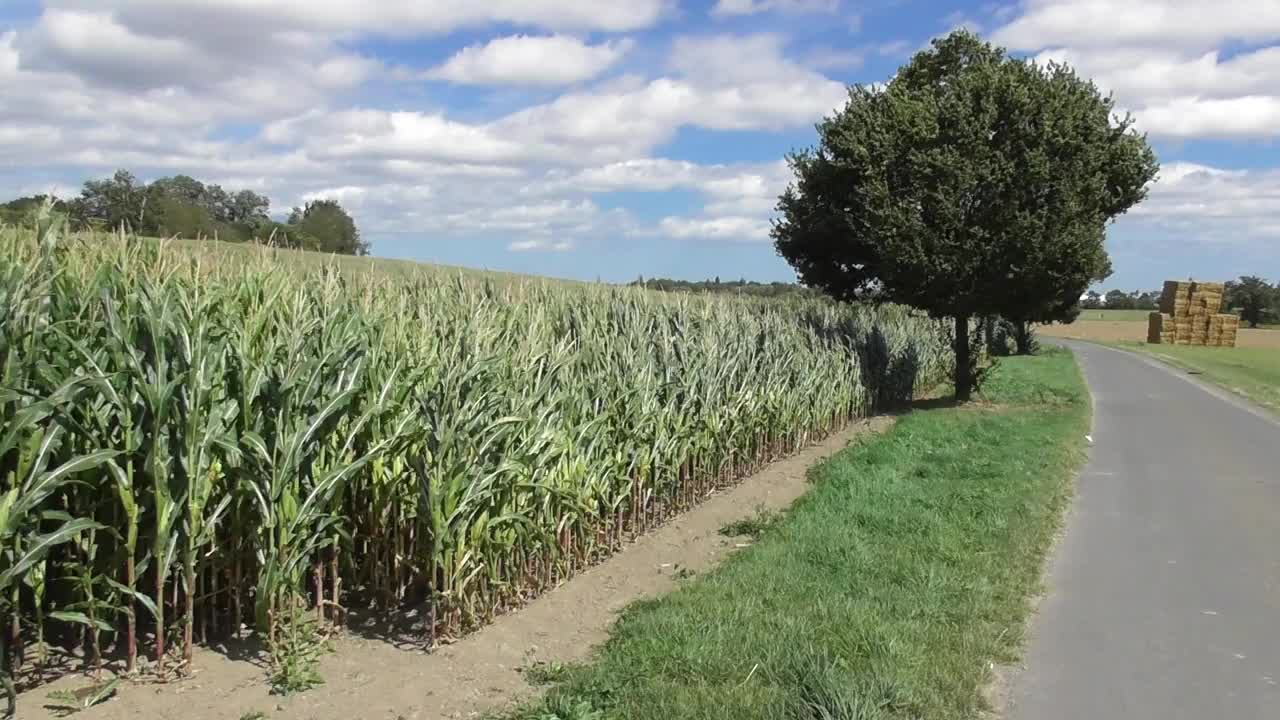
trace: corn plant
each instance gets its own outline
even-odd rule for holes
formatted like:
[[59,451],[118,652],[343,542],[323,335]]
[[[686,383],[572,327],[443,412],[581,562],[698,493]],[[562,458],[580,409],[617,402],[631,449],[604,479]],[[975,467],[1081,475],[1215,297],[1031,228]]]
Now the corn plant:
[[[57,218],[47,214],[30,229],[0,229],[0,477],[4,482],[0,599],[12,629],[1,639],[17,658],[21,626],[81,627],[90,653],[99,634],[122,634],[129,673],[145,633],[151,633],[155,673],[189,667],[196,644],[253,627],[267,643],[275,675],[291,686],[310,684],[320,638],[352,608],[383,614],[415,609],[424,646],[466,632],[567,578],[702,497],[856,419],[907,400],[950,374],[947,328],[902,308],[843,305],[814,298],[777,300],[666,295],[647,291],[433,270],[393,273],[280,250],[153,241],[126,235],[64,236]],[[184,662],[167,665],[175,646]]]

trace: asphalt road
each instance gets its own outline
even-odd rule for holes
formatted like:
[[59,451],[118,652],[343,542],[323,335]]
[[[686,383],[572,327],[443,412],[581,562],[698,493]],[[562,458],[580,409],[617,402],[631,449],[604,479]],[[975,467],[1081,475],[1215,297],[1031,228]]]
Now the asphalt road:
[[1046,592],[1033,623],[1024,670],[1012,680],[1007,711],[1011,720],[1217,720],[1280,719],[1280,422],[1242,402],[1192,381],[1183,373],[1129,354],[1086,343],[1066,342],[1079,357],[1094,398],[1093,448],[1047,578]]

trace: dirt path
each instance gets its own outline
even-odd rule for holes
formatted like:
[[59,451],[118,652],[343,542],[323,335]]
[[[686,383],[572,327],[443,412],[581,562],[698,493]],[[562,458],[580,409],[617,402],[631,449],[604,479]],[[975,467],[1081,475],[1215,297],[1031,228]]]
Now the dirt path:
[[[887,428],[893,419],[882,417],[862,422],[769,467],[731,489],[715,495],[597,565],[515,612],[451,645],[426,654],[417,649],[353,635],[341,639],[320,667],[327,684],[289,699],[269,695],[262,668],[252,660],[204,649],[194,661],[200,671],[192,678],[171,685],[124,685],[115,699],[76,715],[77,719],[233,720],[260,711],[267,717],[318,720],[404,720],[478,717],[536,693],[519,671],[535,662],[566,662],[584,659],[604,639],[618,611],[637,600],[667,593],[687,574],[704,572],[746,541],[722,537],[718,531],[727,523],[753,515],[759,506],[774,510],[787,507],[807,489],[806,472],[811,465],[847,446],[858,435]],[[85,679],[76,676],[23,694],[18,701],[23,719],[56,717],[42,706],[49,689],[82,686]]]

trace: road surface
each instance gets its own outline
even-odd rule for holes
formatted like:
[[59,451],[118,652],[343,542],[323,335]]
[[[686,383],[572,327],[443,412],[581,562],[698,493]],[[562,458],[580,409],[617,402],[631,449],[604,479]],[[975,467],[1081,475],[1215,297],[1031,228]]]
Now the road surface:
[[1033,623],[1024,669],[1012,682],[1007,710],[1011,720],[1239,720],[1280,718],[1280,423],[1253,407],[1145,358],[1086,343],[1065,342],[1077,353],[1094,397],[1093,447],[1047,577],[1046,592]]

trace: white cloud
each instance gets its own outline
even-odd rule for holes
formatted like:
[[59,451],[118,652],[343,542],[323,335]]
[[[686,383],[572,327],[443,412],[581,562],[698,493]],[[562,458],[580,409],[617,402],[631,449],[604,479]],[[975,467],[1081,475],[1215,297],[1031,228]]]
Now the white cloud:
[[903,40],[897,40],[879,44],[875,48],[876,53],[883,57],[895,57],[905,55],[914,47],[911,42]]
[[461,84],[500,85],[565,85],[581,82],[597,76],[620,60],[633,47],[630,40],[613,41],[590,46],[577,38],[559,35],[542,37],[519,35],[494,39],[482,45],[472,45],[461,50],[440,66],[428,72],[426,76]]
[[747,196],[776,196],[784,187],[790,175],[785,162],[731,165],[720,164],[708,165],[664,158],[638,158],[585,169],[572,173],[553,171],[525,189],[526,194],[549,190],[556,191],[568,188],[584,192],[633,191],[662,192],[677,189],[695,190],[720,199]]
[[700,239],[746,241],[764,241],[769,239],[770,225],[768,221],[757,217],[737,216],[730,216],[706,218],[673,217],[663,218],[659,224],[659,231],[666,236],[678,239]]
[[140,34],[121,24],[108,12],[79,12],[54,9],[44,12],[32,32],[27,36],[23,55],[32,59],[31,66],[36,69],[58,69],[71,71],[79,76],[102,80],[111,85],[148,87],[158,85],[185,84],[208,75],[208,67],[215,60],[181,39]]
[[438,113],[362,109],[333,112],[315,111],[268,125],[264,130],[264,138],[275,143],[298,143],[317,159],[332,161],[375,157],[396,160],[458,161],[472,163],[501,163],[528,159],[531,150],[515,139],[502,137],[484,125],[453,121]]
[[1124,221],[1153,224],[1182,234],[1199,242],[1218,244],[1248,244],[1261,242],[1274,243],[1280,236],[1280,222],[1276,220],[1275,209],[1280,206],[1280,169],[1246,170],[1228,170],[1199,164],[1182,162],[1166,164],[1151,191],[1148,200],[1134,209]]
[[[1280,4],[1273,1],[1239,0],[1228,3],[1193,0],[1121,2],[1117,0],[1032,0],[1023,7],[1024,12],[994,33],[994,40],[1018,50],[1039,51],[1036,60],[1065,62],[1115,96],[1119,106],[1133,111],[1139,128],[1156,136],[1183,138],[1233,138],[1272,137],[1280,134],[1280,45]],[[1242,40],[1262,46],[1229,53],[1223,49],[1224,44]]]
[[432,225],[447,229],[471,232],[495,232],[518,233],[526,237],[540,235],[553,236],[553,240],[561,240],[567,235],[576,235],[589,232],[603,212],[589,199],[576,200],[563,199],[552,201],[524,204],[508,204],[501,202],[489,202],[478,206],[445,213],[431,218]]
[[485,163],[550,163],[558,165],[592,166],[645,155],[686,125],[714,130],[774,130],[807,125],[844,103],[845,87],[784,57],[782,40],[772,35],[737,37],[718,36],[680,39],[674,44],[670,64],[673,75],[649,80],[630,78],[559,96],[547,103],[531,106],[488,122],[471,123],[454,120],[441,113],[364,109],[333,112],[317,110],[267,125],[263,137],[273,143],[300,143],[313,157],[324,160],[366,158]]
[[787,58],[785,54],[786,37],[773,33],[760,33],[746,36],[728,34],[684,36],[674,39],[667,65],[681,76],[704,82],[717,83],[731,83],[811,81],[819,77],[815,72]]
[[1254,94],[1280,94],[1280,47],[1269,47],[1242,53],[1223,59],[1220,51],[1213,49],[1204,52],[1186,53],[1173,50],[1153,50],[1120,47],[1103,50],[1058,49],[1043,52],[1036,56],[1038,63],[1053,60],[1064,62],[1093,79],[1103,89],[1113,91],[1127,99],[1135,98],[1148,101],[1167,100],[1191,96],[1206,98],[1228,98]]
[[513,252],[544,251],[563,252],[573,248],[573,243],[566,241],[554,241],[539,239],[530,239],[526,240],[514,241],[508,244],[507,249]]
[[160,34],[124,23],[119,12],[52,8],[40,15],[31,26],[0,38],[0,76],[6,75],[5,102],[0,108],[0,120],[25,114],[32,117],[96,124],[124,123],[135,130],[159,127],[207,128],[224,121],[265,121],[319,105],[336,93],[357,86],[381,70],[379,61],[343,51],[329,39],[263,29],[252,42],[244,43],[243,28],[235,41],[219,46],[191,27],[182,34]]
[[655,227],[635,233],[680,238],[706,238],[722,240],[756,241],[766,238],[778,197],[791,178],[790,170],[783,161],[761,164],[726,164],[706,165],[663,158],[643,158],[570,172],[555,170],[520,189],[520,195],[534,197],[547,193],[586,193],[619,191],[664,192],[683,190],[698,193],[705,200],[697,216],[665,218]]
[[[100,177],[119,167],[130,167],[144,180],[179,172],[268,194],[277,210],[319,198],[338,198],[368,233],[421,233],[429,237],[511,236],[512,250],[565,250],[579,238],[636,235],[639,224],[624,210],[601,210],[590,195],[611,189],[687,190],[706,200],[701,217],[667,220],[665,234],[757,240],[783,184],[778,165],[708,165],[646,157],[682,127],[737,131],[804,127],[844,101],[844,87],[788,56],[785,38],[773,35],[683,37],[671,44],[668,62],[649,77],[623,76],[488,119],[436,109],[352,105],[343,94],[375,80],[393,80],[382,60],[349,52],[341,35],[326,34],[322,21],[260,23],[255,46],[223,41],[242,32],[197,10],[182,24],[169,6],[125,1],[106,11],[101,3],[57,3],[28,26],[0,35],[0,78],[7,100],[0,108],[0,158],[20,172],[6,185],[10,190],[32,184],[50,168],[75,168],[67,177]],[[617,62],[633,43],[627,38],[585,43],[572,35],[504,37],[466,49],[436,70],[458,81],[505,83],[584,83]],[[227,13],[265,18],[282,10],[245,2]],[[398,71],[400,83],[423,73]],[[219,131],[235,122],[235,140]],[[242,123],[261,128],[245,138]]]
[[1181,98],[1164,103],[1147,106],[1135,112],[1138,128],[1156,135],[1181,138],[1254,138],[1280,135],[1280,96],[1247,96],[1225,99]]
[[804,66],[817,70],[846,70],[861,67],[865,61],[865,50],[855,50],[841,49],[819,46],[810,50],[805,57]]
[[1200,48],[1228,40],[1267,41],[1280,36],[1280,4],[1272,0],[1078,0],[1025,0],[1022,14],[992,34],[992,41],[1015,49],[1032,50],[1055,46],[1109,48],[1117,45],[1162,48],[1178,46]]
[[381,64],[370,59],[354,55],[340,55],[324,61],[316,68],[316,81],[320,86],[330,89],[337,89],[354,87],[358,85],[381,69]]
[[[118,17],[134,28],[163,32],[229,32],[237,28],[264,28],[333,33],[376,33],[402,35],[436,33],[500,23],[552,29],[616,31],[633,30],[651,26],[670,10],[670,0],[628,0],[624,2],[600,2],[596,0],[489,0],[485,2],[458,2],[454,0],[227,0],[115,0],[110,3]],[[50,0],[46,5],[84,10],[103,7],[103,0]]]
[[712,16],[723,17],[750,15],[768,12],[801,13],[836,13],[839,8],[839,0],[718,0],[711,12]]

